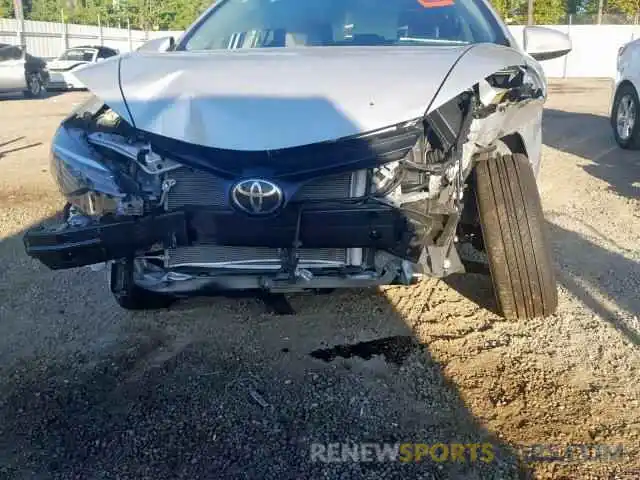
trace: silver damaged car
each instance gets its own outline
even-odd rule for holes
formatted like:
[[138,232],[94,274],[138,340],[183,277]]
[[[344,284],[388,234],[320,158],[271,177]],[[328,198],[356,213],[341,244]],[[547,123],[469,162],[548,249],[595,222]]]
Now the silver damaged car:
[[541,116],[548,89],[539,61],[567,55],[572,45],[565,34],[539,27],[527,27],[518,43],[485,0],[221,0],[211,7],[178,39],[158,38],[134,52],[79,69],[75,75],[95,95],[62,122],[52,142],[51,159],[56,182],[68,201],[62,223],[36,226],[24,234],[25,251],[54,270],[108,263],[111,289],[119,305],[130,310],[163,307],[181,296],[249,292],[284,307],[283,293],[415,283],[425,276],[441,277],[465,271],[470,264],[459,253],[470,247],[485,252],[499,307],[506,318],[529,318],[551,315],[557,308],[557,292],[536,179],[541,159]]

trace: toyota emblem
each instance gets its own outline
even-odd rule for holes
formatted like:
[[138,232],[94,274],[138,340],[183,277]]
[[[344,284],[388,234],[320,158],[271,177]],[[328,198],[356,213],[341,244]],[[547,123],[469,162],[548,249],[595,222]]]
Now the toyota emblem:
[[273,183],[265,180],[257,179],[248,179],[239,182],[233,186],[231,193],[232,201],[237,208],[247,213],[257,215],[264,215],[272,213],[279,209],[282,205],[284,200],[284,196],[280,187]]

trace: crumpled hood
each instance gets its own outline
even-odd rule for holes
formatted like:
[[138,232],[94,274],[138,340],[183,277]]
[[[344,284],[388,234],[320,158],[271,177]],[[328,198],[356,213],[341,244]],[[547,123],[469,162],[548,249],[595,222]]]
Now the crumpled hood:
[[[422,116],[430,106],[435,108],[494,71],[522,60],[522,55],[514,49],[493,45],[446,47],[314,47],[310,48],[158,53],[138,52],[82,67],[74,75],[121,116],[143,131],[208,147],[246,151],[273,150],[333,140],[379,129]],[[456,91],[440,87],[460,58],[469,56],[473,51],[473,66],[461,69],[465,78],[452,82]]]

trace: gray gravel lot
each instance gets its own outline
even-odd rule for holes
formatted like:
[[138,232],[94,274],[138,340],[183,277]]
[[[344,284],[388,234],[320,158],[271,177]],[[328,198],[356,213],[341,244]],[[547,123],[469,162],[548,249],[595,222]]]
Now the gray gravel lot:
[[[27,227],[58,212],[63,204],[49,176],[48,143],[58,123],[87,94],[69,93],[40,100],[0,98],[0,456],[0,478],[20,479],[319,478],[640,478],[640,153],[621,151],[613,143],[607,118],[611,83],[597,80],[553,81],[544,123],[544,154],[541,189],[556,261],[560,292],[560,308],[556,317],[517,324],[495,316],[490,280],[480,274],[422,283],[418,288],[428,289],[428,303],[415,304],[409,287],[341,293],[324,296],[293,296],[294,316],[273,316],[252,299],[193,299],[164,311],[133,314],[119,309],[108,293],[105,273],[82,269],[53,273],[24,255],[20,233]],[[313,442],[493,443],[497,457],[492,461],[401,463],[397,462],[333,463],[310,462],[310,449]],[[520,457],[522,444],[623,444],[622,458],[591,462],[525,462]]]

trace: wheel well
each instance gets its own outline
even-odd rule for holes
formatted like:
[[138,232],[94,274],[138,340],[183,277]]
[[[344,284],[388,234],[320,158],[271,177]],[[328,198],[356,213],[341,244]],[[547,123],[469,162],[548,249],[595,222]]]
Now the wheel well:
[[518,133],[514,133],[501,138],[500,141],[506,145],[510,151],[514,154],[520,154],[527,155],[526,147],[522,138]]
[[[465,236],[470,233],[472,237],[479,241],[479,244],[474,244],[478,250],[484,250],[478,207],[476,200],[476,192],[475,175],[473,171],[467,180],[467,192],[460,220],[460,235]],[[502,144],[504,154],[504,146],[509,150],[511,154],[521,154],[527,156],[526,146],[521,136],[517,132],[500,138],[498,142]]]
[[611,99],[610,112],[611,122],[613,122],[613,118],[615,106],[620,92],[623,88],[628,86],[633,89],[637,96],[638,93],[633,82],[625,78],[617,87],[615,93],[612,100]]
[[629,80],[623,80],[618,86],[615,93],[614,98],[618,98],[617,97],[621,89],[625,86],[630,86],[635,90],[636,90],[634,84]]
[[[467,184],[468,191],[471,201],[467,201],[464,206],[462,222],[467,223],[477,224],[479,220],[477,209],[475,202],[475,187],[476,189],[473,172],[469,177]],[[527,156],[526,148],[522,138],[518,133],[514,133],[500,138],[498,142],[502,144],[499,148],[504,154],[504,146],[509,150],[511,154],[522,154]]]

